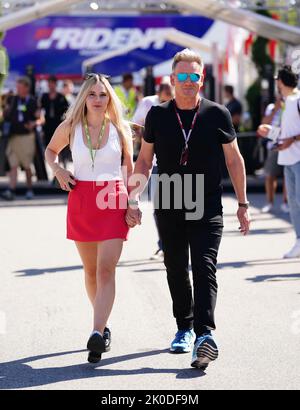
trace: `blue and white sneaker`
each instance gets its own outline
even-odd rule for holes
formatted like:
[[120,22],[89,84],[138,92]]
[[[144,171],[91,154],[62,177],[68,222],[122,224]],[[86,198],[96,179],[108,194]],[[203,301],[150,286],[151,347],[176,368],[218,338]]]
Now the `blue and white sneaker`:
[[210,332],[197,338],[194,347],[191,366],[203,370],[207,368],[209,363],[217,359],[218,357],[218,348]]
[[191,352],[193,344],[195,340],[195,335],[194,331],[192,329],[188,330],[180,330],[176,333],[175,338],[172,342],[171,345],[170,351],[174,353],[187,353]]

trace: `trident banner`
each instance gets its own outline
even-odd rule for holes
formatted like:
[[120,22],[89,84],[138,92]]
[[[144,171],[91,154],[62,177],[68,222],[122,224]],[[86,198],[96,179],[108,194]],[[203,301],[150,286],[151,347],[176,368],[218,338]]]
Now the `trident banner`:
[[97,56],[108,51],[118,50],[142,41],[143,46],[128,53],[100,63],[93,69],[114,76],[120,75],[125,72],[134,72],[149,65],[153,66],[171,58],[182,48],[165,40],[163,34],[165,29],[174,28],[199,38],[203,37],[213,23],[213,20],[198,16],[160,15],[152,15],[150,16],[105,16],[101,17],[87,16],[52,16],[40,19],[8,31],[4,43],[10,58],[10,71],[20,74],[25,72],[27,66],[32,65],[36,74],[77,75],[81,75],[83,61],[91,57]]

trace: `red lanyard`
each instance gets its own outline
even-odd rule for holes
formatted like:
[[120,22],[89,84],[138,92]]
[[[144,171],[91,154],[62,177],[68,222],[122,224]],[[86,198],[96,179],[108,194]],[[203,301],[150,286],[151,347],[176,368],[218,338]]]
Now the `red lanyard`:
[[200,102],[200,100],[198,103],[196,108],[196,112],[193,119],[191,127],[187,135],[185,128],[184,130],[184,128],[180,115],[177,109],[175,99],[174,101],[174,106],[175,110],[184,138],[185,142],[185,146],[182,153],[180,161],[180,165],[187,165],[188,155],[188,144],[197,120]]

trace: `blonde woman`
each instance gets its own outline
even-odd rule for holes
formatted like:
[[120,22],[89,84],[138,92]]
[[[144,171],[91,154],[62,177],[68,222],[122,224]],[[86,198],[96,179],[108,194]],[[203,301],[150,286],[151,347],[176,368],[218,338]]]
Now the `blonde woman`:
[[[94,363],[100,361],[102,353],[110,349],[111,334],[107,324],[115,298],[115,270],[121,254],[124,240],[127,240],[129,228],[125,220],[128,196],[126,183],[133,170],[133,156],[132,137],[130,128],[123,118],[121,103],[105,76],[98,74],[88,74],[76,99],[66,114],[66,119],[56,130],[46,150],[45,157],[62,189],[69,192],[67,218],[67,239],[74,240],[84,267],[86,290],[94,310],[94,328],[87,345],[89,352],[88,361]],[[74,165],[74,174],[60,167],[58,161],[58,154],[70,143]],[[125,169],[128,175],[123,175]]]

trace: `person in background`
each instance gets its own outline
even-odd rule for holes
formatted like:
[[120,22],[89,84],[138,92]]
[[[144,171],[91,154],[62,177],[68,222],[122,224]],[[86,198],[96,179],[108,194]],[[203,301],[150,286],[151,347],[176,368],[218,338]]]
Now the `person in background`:
[[242,105],[238,99],[234,96],[234,87],[230,85],[225,85],[224,88],[224,103],[226,107],[229,111],[231,115],[232,119],[232,122],[234,126],[236,132],[238,134],[241,121],[242,111],[243,113]]
[[14,200],[15,198],[18,173],[18,167],[20,166],[25,170],[27,187],[26,199],[31,200],[34,196],[32,188],[32,174],[31,167],[34,161],[35,149],[35,129],[40,121],[40,112],[35,98],[30,95],[31,82],[29,78],[25,77],[18,78],[16,86],[17,94],[8,100],[8,104],[4,110],[4,120],[9,126],[9,138],[6,150],[6,155],[10,166],[9,179],[9,188],[1,195],[6,200]]
[[[45,120],[43,127],[44,137],[44,144],[46,147],[49,143],[56,129],[63,120],[65,114],[69,106],[69,104],[65,96],[57,91],[57,78],[54,76],[49,76],[48,81],[48,93],[44,93],[42,96],[39,104],[40,108],[44,110]],[[68,146],[60,153],[59,160],[63,164],[66,169],[66,163],[68,159],[70,159],[71,155]]]
[[153,68],[152,66],[148,66],[146,72],[146,76],[144,82],[144,88],[143,92],[144,96],[150,96],[154,95],[156,90],[155,79],[153,73]]
[[40,101],[40,108],[44,110],[45,122],[43,127],[44,137],[44,143],[46,147],[48,145],[56,129],[63,120],[63,117],[67,110],[69,105],[66,99],[62,94],[57,91],[57,78],[54,76],[49,76],[48,81],[48,87],[49,91],[43,94]]
[[[270,139],[267,143],[267,156],[264,167],[265,177],[265,187],[267,199],[267,203],[262,209],[262,213],[267,213],[273,210],[274,206],[275,196],[277,190],[278,182],[278,177],[283,176],[283,167],[278,164],[278,152],[274,148],[274,144]],[[275,104],[273,103],[269,104],[266,109],[265,114],[263,118],[262,123],[269,124],[273,126],[280,127],[281,122],[282,108],[282,97],[278,95]],[[285,183],[283,177],[283,202],[281,205],[281,210],[285,213],[289,212]]]
[[137,104],[138,100],[138,96],[133,81],[134,79],[132,74],[128,73],[123,75],[122,84],[118,86],[115,87],[115,91],[117,95],[121,101],[126,111],[126,115],[127,119],[131,119],[136,109]]
[[[289,204],[291,220],[296,234],[296,241],[293,247],[284,256],[285,259],[296,258],[300,258],[300,92],[297,87],[299,80],[299,75],[293,72],[292,67],[287,65],[279,70],[276,78],[278,90],[283,97],[285,102],[281,122],[281,131],[277,148],[279,152],[278,159],[278,164],[284,166],[284,172]],[[267,137],[272,127],[267,124],[262,124],[258,131],[261,136]]]
[[63,86],[62,93],[66,99],[70,107],[74,102],[75,100],[74,89],[74,83],[69,79],[68,79],[63,82]]
[[[165,77],[159,87],[158,93],[155,95],[144,97],[139,103],[136,111],[133,117],[132,122],[144,127],[146,117],[150,109],[154,106],[170,101],[174,96],[174,90],[171,84],[169,77]],[[162,242],[160,236],[157,223],[156,215],[154,211],[154,217],[157,229],[159,239],[157,244],[158,248],[155,253],[150,259],[153,260],[163,258]],[[156,158],[154,158],[153,168],[152,171],[152,175],[157,175],[157,167]],[[151,192],[155,191],[154,179],[152,177],[151,182]],[[140,143],[139,146],[140,149]]]

